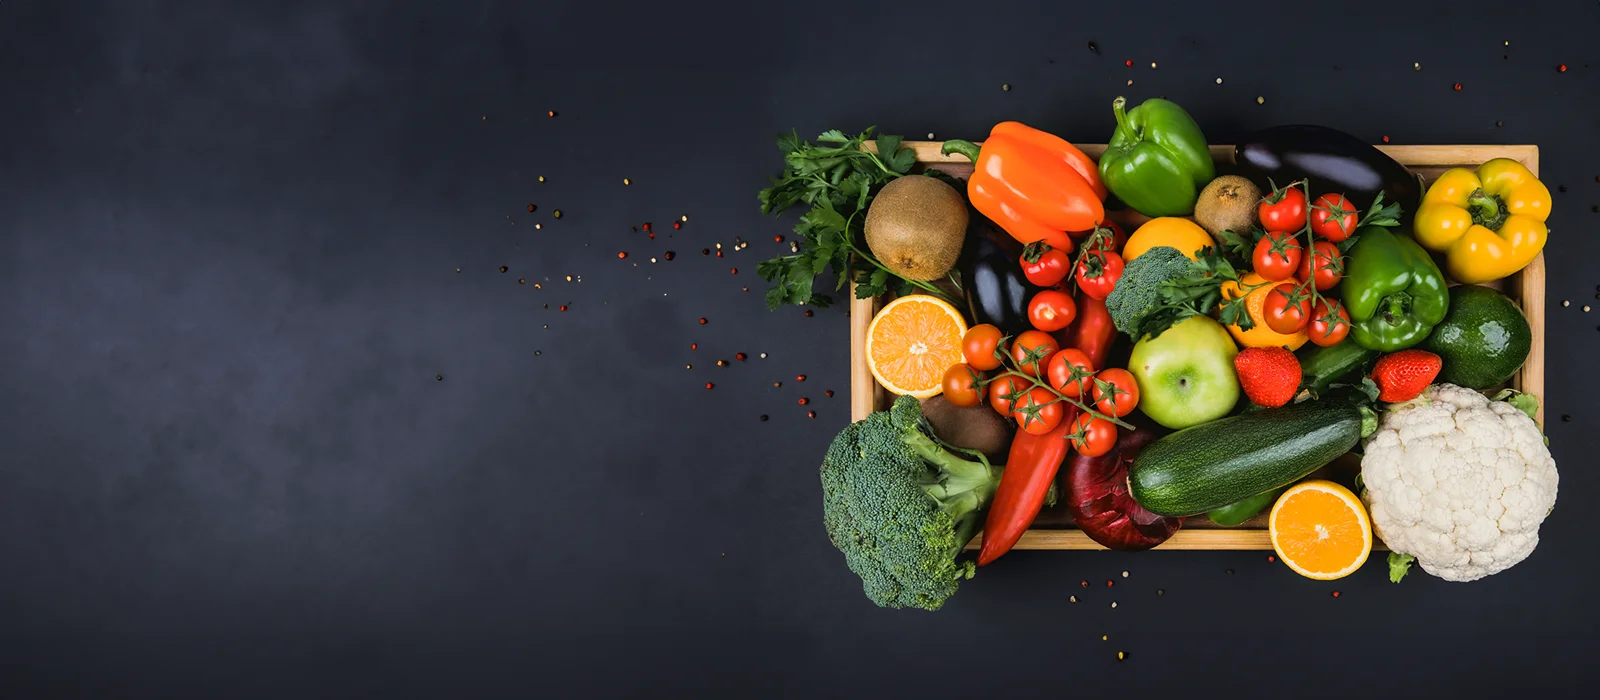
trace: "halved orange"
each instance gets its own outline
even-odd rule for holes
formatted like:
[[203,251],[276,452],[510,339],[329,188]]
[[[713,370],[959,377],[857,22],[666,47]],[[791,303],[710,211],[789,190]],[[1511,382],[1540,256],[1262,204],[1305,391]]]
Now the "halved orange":
[[1368,513],[1358,498],[1347,488],[1328,480],[1310,480],[1291,487],[1276,501],[1269,515],[1269,530],[1273,546],[1279,558],[1295,572],[1307,577],[1320,580],[1335,580],[1353,573],[1368,559],[1373,543],[1373,534]]
[[967,326],[962,314],[949,303],[928,295],[912,295],[895,299],[876,314],[869,325],[864,351],[870,369],[877,382],[893,393],[925,398],[942,393],[942,377],[950,366],[964,361],[961,345]]

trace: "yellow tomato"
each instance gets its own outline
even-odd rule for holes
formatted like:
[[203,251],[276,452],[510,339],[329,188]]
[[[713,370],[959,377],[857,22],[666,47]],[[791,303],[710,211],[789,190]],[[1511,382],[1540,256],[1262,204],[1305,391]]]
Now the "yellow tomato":
[[[1277,333],[1265,324],[1264,303],[1271,289],[1276,285],[1269,283],[1260,275],[1252,272],[1242,278],[1243,283],[1254,288],[1245,297],[1245,307],[1254,326],[1248,331],[1241,329],[1239,325],[1227,325],[1229,332],[1242,347],[1284,347],[1293,352],[1308,342],[1309,335],[1303,330],[1294,334]],[[1238,284],[1230,280],[1222,283],[1220,291],[1226,300],[1237,299],[1242,290]]]
[[1176,217],[1159,217],[1151,220],[1142,225],[1129,237],[1122,254],[1124,260],[1130,262],[1139,255],[1152,248],[1165,246],[1175,248],[1191,259],[1196,259],[1196,252],[1202,248],[1215,246],[1212,237],[1201,227],[1188,219]]

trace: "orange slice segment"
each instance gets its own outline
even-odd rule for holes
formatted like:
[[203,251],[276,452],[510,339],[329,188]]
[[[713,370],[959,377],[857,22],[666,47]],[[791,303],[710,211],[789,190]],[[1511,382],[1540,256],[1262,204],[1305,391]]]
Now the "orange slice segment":
[[893,393],[925,398],[941,393],[943,375],[950,366],[964,361],[960,343],[968,327],[960,312],[947,302],[925,295],[911,295],[894,300],[877,313],[868,329],[865,351],[870,370],[877,382]]
[[1269,530],[1274,550],[1282,561],[1298,574],[1318,580],[1335,580],[1351,574],[1362,566],[1371,552],[1373,537],[1369,516],[1359,499],[1348,489],[1332,481],[1312,480],[1292,486],[1277,500],[1269,515]]

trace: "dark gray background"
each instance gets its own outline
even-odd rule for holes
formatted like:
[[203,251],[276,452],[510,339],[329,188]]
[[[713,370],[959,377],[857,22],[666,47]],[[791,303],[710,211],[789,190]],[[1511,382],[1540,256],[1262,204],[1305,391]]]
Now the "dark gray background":
[[[0,694],[6,696],[569,696],[731,692],[746,697],[882,696],[1329,695],[1572,693],[1593,674],[1595,434],[1594,301],[1599,161],[1595,3],[1238,4],[1213,10],[1139,3],[764,3],[698,10],[678,3],[0,2]],[[1305,580],[1258,553],[1015,553],[986,569],[936,614],[873,608],[821,531],[816,467],[829,438],[848,421],[847,320],[842,309],[765,311],[755,261],[779,253],[790,222],[762,219],[754,194],[780,166],[774,134],[879,125],[890,133],[980,139],[994,121],[1016,118],[1080,142],[1105,141],[1116,95],[1169,97],[1188,107],[1218,144],[1272,123],[1314,122],[1397,143],[1537,143],[1556,200],[1549,260],[1548,429],[1564,482],[1538,552],[1511,571],[1468,586],[1417,575],[1393,587],[1378,560],[1336,585]],[[720,241],[725,259],[699,255]]]

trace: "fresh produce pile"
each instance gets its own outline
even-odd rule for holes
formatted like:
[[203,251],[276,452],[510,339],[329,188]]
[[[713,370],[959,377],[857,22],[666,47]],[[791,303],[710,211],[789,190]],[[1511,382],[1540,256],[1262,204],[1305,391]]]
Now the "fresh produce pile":
[[[878,606],[938,609],[964,580],[1014,547],[1042,509],[1060,504],[1091,539],[1113,550],[1157,548],[1193,517],[1234,528],[1266,512],[1272,547],[1289,568],[1307,577],[1332,581],[1360,569],[1378,537],[1390,547],[1389,576],[1397,583],[1413,563],[1443,580],[1470,581],[1502,571],[1529,556],[1557,494],[1558,472],[1536,421],[1538,398],[1502,388],[1528,358],[1532,332],[1517,303],[1490,286],[1531,264],[1546,243],[1551,194],[1522,164],[1504,158],[1446,172],[1429,186],[1376,148],[1329,128],[1302,126],[1268,128],[1237,145],[1233,172],[1219,175],[1201,129],[1178,104],[1154,98],[1130,109],[1119,96],[1107,149],[1098,161],[1059,137],[1016,122],[998,123],[983,142],[945,141],[942,150],[975,163],[967,180],[916,168],[916,155],[897,137],[829,131],[812,143],[780,137],[786,169],[760,196],[765,213],[805,206],[792,255],[761,263],[769,305],[830,303],[813,282],[829,269],[861,298],[893,294],[869,326],[865,357],[877,382],[899,396],[891,408],[845,428],[830,446],[822,465],[825,531]],[[1360,473],[1309,478],[1347,453],[1359,456]],[[982,532],[975,562],[962,552]],[[1109,216],[1137,223],[1127,234]]]

